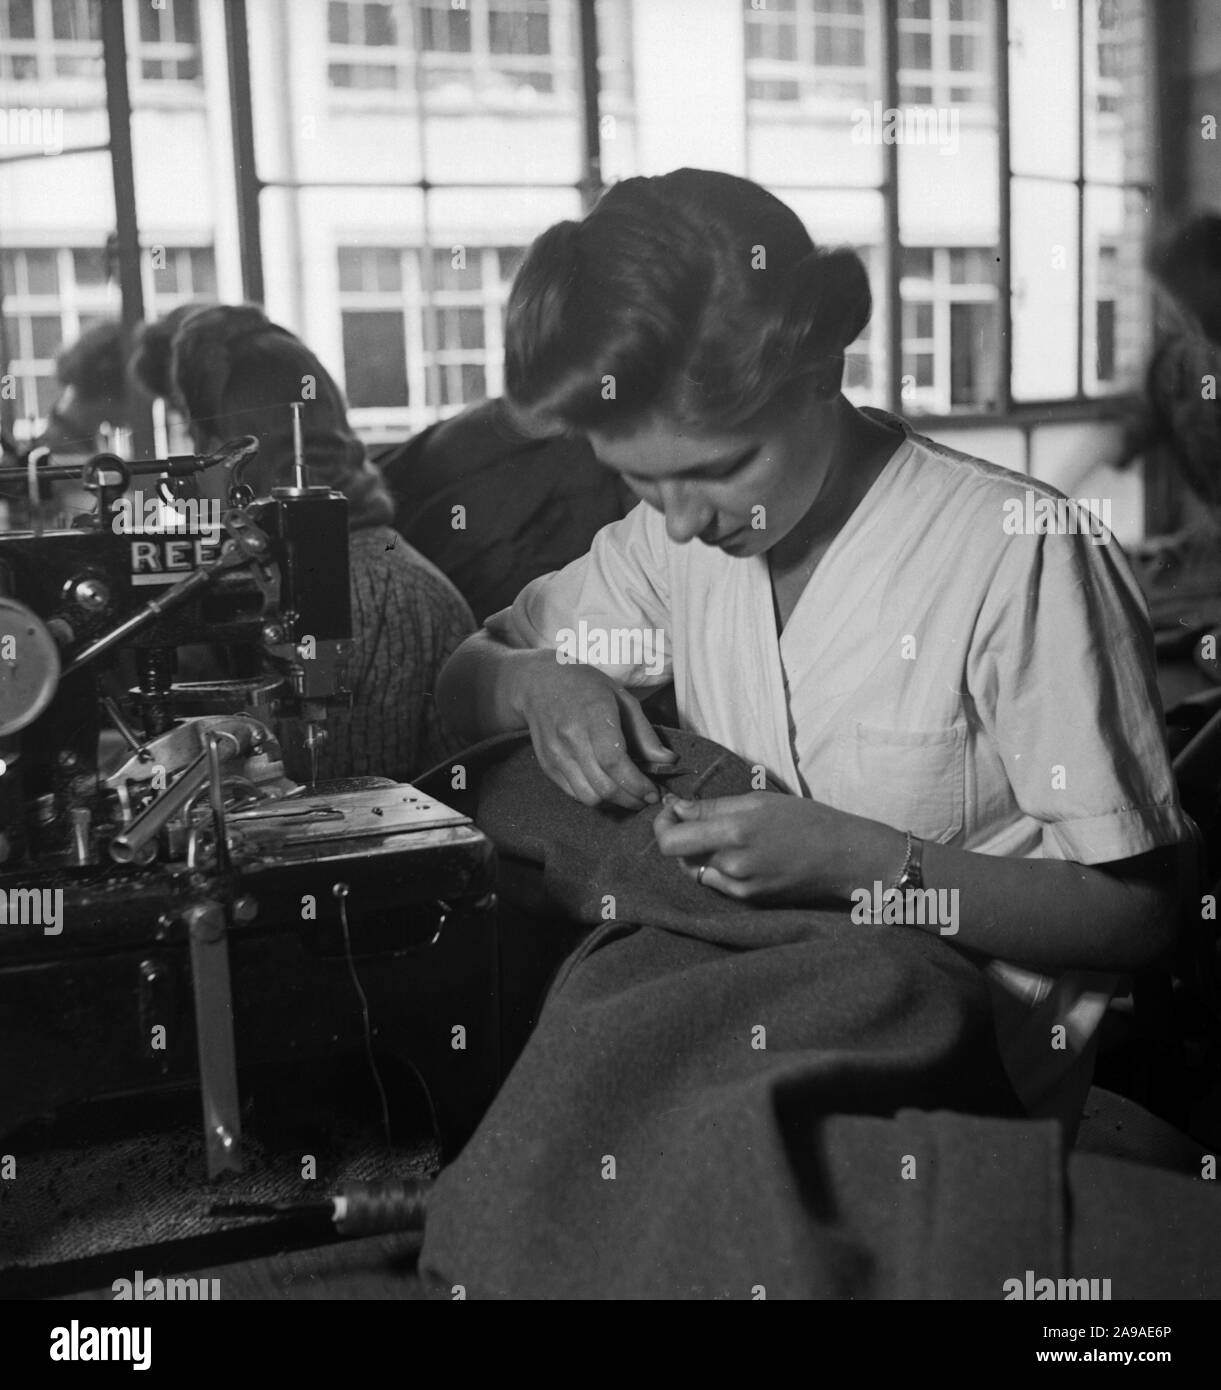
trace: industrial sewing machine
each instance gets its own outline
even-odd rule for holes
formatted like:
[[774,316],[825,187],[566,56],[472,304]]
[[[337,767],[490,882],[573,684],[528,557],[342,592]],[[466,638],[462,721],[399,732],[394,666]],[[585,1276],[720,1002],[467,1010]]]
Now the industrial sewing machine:
[[[298,428],[293,478],[260,499],[240,479],[258,444],[252,436],[212,454],[133,463],[105,454],[71,467],[44,457],[0,465],[0,480],[28,478],[35,516],[41,482],[76,477],[96,496],[96,507],[71,528],[0,533],[0,1140],[28,1120],[47,1117],[78,1101],[200,1086],[209,1177],[242,1166],[238,1066],[322,1058],[362,1047],[402,1061],[425,1077],[446,1150],[463,1142],[499,1082],[493,848],[468,820],[411,786],[376,777],[320,784],[288,777],[279,730],[294,727],[312,760],[334,710],[346,701],[344,666],[351,645],[346,498],[308,483]],[[175,681],[176,648],[204,641],[258,654],[251,673],[224,680]],[[193,474],[228,468],[227,507],[182,497]]]

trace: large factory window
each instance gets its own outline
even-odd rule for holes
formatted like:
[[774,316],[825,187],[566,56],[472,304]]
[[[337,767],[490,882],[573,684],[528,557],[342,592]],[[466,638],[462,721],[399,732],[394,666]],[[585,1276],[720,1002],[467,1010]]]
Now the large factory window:
[[13,0],[0,2],[0,80],[32,83],[82,77],[101,79],[100,40],[97,10],[89,0]]
[[[978,0],[766,0],[711,0],[699,13],[741,35],[706,82],[736,85],[736,105],[707,139],[673,75],[649,56],[679,9],[604,0],[248,0],[244,8],[217,0],[122,1],[133,112],[133,158],[146,318],[188,298],[260,299],[274,317],[307,339],[348,390],[355,424],[371,441],[395,439],[500,388],[506,263],[494,248],[522,248],[549,223],[581,213],[608,181],[692,161],[762,181],[797,209],[819,242],[856,245],[868,261],[876,306],[869,333],[848,351],[847,388],[854,401],[958,420],[1058,402],[1070,413],[1137,386],[1148,351],[1147,281],[1143,269],[1150,209],[1148,0],[1067,0],[1060,6]],[[95,312],[120,312],[116,264],[97,260],[116,225],[110,182],[99,0],[0,0],[0,77],[31,120],[63,114],[63,150],[0,153],[0,245],[15,259],[33,247],[69,267],[36,307],[71,335]],[[50,356],[36,356],[24,319],[32,306],[14,290],[0,309],[0,340],[22,382],[19,401],[0,402],[3,423],[24,438],[49,391]],[[399,284],[355,287],[336,274],[337,250],[394,247]],[[74,257],[94,256],[93,302],[82,317]],[[233,89],[226,50],[249,53],[252,90]],[[251,116],[251,156],[234,161],[232,136],[243,112]],[[934,256],[928,275],[910,276],[905,254]],[[455,246],[468,249],[464,270],[452,264]]]
[[329,84],[334,88],[414,92],[417,63],[421,84],[430,99],[443,103],[518,102],[541,94],[573,96],[576,90],[576,66],[570,29],[571,5],[551,0],[468,0],[458,8],[447,0],[419,0],[415,3],[362,3],[358,0],[328,0]]
[[[396,412],[420,400],[445,413],[499,394],[502,388],[503,315],[512,273],[523,252],[521,247],[462,247],[452,250],[432,250],[430,266],[424,267],[417,249],[380,247],[340,247],[338,257],[344,368],[349,402],[354,409],[378,411],[365,422],[392,422]],[[424,271],[431,270],[432,294],[426,298],[422,288]]]
[[198,44],[198,19],[195,0],[175,0],[174,4],[161,7],[145,3],[139,7],[139,33],[136,51],[140,64],[140,74],[146,80],[169,81],[194,81],[200,77],[200,62]]
[[[96,83],[103,81],[99,0],[0,0],[0,80],[45,84],[84,79]],[[196,0],[175,0],[157,5],[126,0],[126,11],[130,27],[129,48],[133,78],[161,82],[195,82],[201,77],[199,22]]]
[[[858,369],[847,378],[852,399],[928,415],[996,415],[1018,404],[1071,406],[1136,388],[1148,350],[1148,294],[1142,267],[1148,232],[1151,174],[1146,116],[1151,104],[1151,18],[1147,0],[1066,0],[1060,5],[997,4],[968,0],[744,0],[748,173],[800,207],[816,240],[874,246],[870,267],[879,321],[868,345],[856,344],[855,356],[869,355],[869,384]],[[914,256],[927,264],[918,275],[909,270]]]

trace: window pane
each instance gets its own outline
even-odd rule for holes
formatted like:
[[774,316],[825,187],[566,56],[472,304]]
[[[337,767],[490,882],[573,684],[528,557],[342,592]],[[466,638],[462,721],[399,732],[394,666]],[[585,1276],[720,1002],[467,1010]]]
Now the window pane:
[[196,0],[171,0],[173,20],[173,37],[178,43],[193,44],[198,43],[198,28]]
[[918,388],[931,388],[935,385],[934,356],[930,353],[911,354],[905,353],[903,357],[903,376],[909,380],[904,385],[913,385]]
[[458,11],[443,3],[424,5],[420,12],[420,46],[427,51],[446,52],[471,52],[471,31],[469,11]]
[[1114,300],[1098,299],[1095,304],[1095,352],[1094,363],[1096,379],[1100,385],[1113,383],[1116,372],[1116,305]]
[[215,266],[213,252],[208,248],[195,248],[190,251],[190,260],[192,280],[191,293],[196,296],[206,298],[215,297],[217,288]]
[[933,272],[933,253],[931,249],[925,248],[912,248],[904,247],[901,253],[901,274],[906,277],[931,279]]
[[[479,248],[462,247],[457,250],[433,250],[432,266],[434,287],[439,290],[479,290],[481,283],[481,270],[482,262]],[[455,259],[460,263],[455,265]]]
[[14,39],[33,39],[35,35],[34,10],[33,0],[8,0],[8,35]]
[[331,43],[342,44],[349,42],[349,6],[341,0],[330,0],[328,7],[328,38]]
[[172,296],[185,292],[180,277],[177,249],[166,247],[163,266],[154,263],[153,276],[155,294]]
[[918,302],[906,301],[903,306],[903,334],[906,339],[927,339],[932,338],[934,330],[933,304],[926,302]]
[[437,350],[480,350],[484,345],[483,310],[479,308],[447,308],[437,312],[434,321],[437,327]]
[[987,65],[981,42],[976,35],[951,35],[949,43],[950,66],[953,71],[973,71],[982,69]]
[[396,32],[392,7],[385,4],[365,4],[364,9],[364,41],[366,45],[380,46],[393,45],[396,41]]
[[10,57],[0,54],[0,76],[7,80],[20,81],[33,81],[38,79],[37,60],[32,56],[16,56]]
[[139,5],[139,29],[141,41],[147,43],[155,43],[160,41],[161,33],[161,18],[162,10],[148,3]]
[[[797,40],[795,24],[782,23],[778,24],[749,24],[747,30],[748,56],[771,60],[795,61],[797,57]],[[816,40],[816,62],[818,57]]]
[[995,249],[975,248],[953,248],[950,252],[950,283],[967,284],[991,284],[995,282],[996,268],[999,263],[999,257]]
[[402,261],[401,254],[396,248],[378,248],[371,252],[374,278],[372,288],[382,292],[399,292],[402,288]]
[[381,311],[343,311],[342,326],[346,391],[350,407],[403,406],[408,403],[406,356],[402,314],[396,310]]
[[1150,346],[1149,333],[1150,318],[1148,285],[1143,269],[1149,216],[1143,195],[1135,190],[1088,188],[1085,203],[1085,275],[1084,279],[1085,389],[1090,394],[1137,388],[1142,379]]
[[[52,34],[55,39],[83,41],[95,36],[90,30],[96,28],[96,23],[90,24],[90,7],[86,0],[53,0],[52,9]],[[14,33],[12,37],[21,37]]]
[[101,286],[107,283],[106,255],[102,249],[78,249],[73,252],[75,278],[78,285],[87,286]]
[[523,14],[519,11],[493,8],[489,13],[489,47],[493,54],[546,54],[550,52],[549,19],[546,13]]
[[62,340],[62,324],[58,315],[33,315],[29,320],[31,335],[31,354],[34,358],[43,359],[53,358],[58,350]]
[[1075,187],[1027,179],[1013,180],[1011,236],[1013,295],[1013,394],[1016,400],[1064,399],[1077,394],[1077,203]]
[[865,61],[865,46],[864,29],[857,27],[829,27],[819,26],[816,30],[815,56],[816,62],[837,66],[862,66]]
[[358,292],[364,289],[363,276],[363,253],[359,248],[339,247],[338,252],[339,287],[341,292]]
[[35,376],[37,407],[39,418],[44,420],[48,417],[51,408],[60,393],[58,378],[53,374],[49,373]]
[[1010,5],[1010,124],[1012,169],[1019,174],[1043,174],[1074,179],[1079,172],[1076,135],[1078,94],[1076,5],[1057,8],[1052,5]]
[[52,251],[36,250],[28,250],[26,254],[28,293],[39,295],[56,295],[59,291],[58,266],[56,253]]
[[991,303],[954,303],[950,305],[951,339],[951,406],[993,409],[997,403],[998,346],[996,305]]
[[1143,0],[1088,0],[1085,11],[1086,93],[1084,107],[1084,148],[1087,178],[1106,182],[1145,181],[1151,177],[1152,129],[1147,115],[1156,102],[1152,84],[1154,69],[1146,34],[1146,5]]
[[484,369],[476,364],[463,364],[461,368],[461,379],[462,403],[468,404],[480,401],[486,398],[486,383]]
[[853,357],[859,360],[844,379],[853,388],[850,398],[855,405],[885,405],[888,371],[888,314],[882,277],[886,260],[881,249],[883,241],[883,208],[881,196],[874,190],[820,191],[774,187],[773,191],[797,213],[816,244],[853,246],[867,267],[872,293],[872,320],[846,352],[846,365]]
[[374,64],[364,64],[352,68],[353,85],[366,90],[393,90],[398,84],[398,70],[390,66]]
[[926,32],[901,31],[899,37],[899,64],[902,69],[929,69],[932,65],[931,35]]

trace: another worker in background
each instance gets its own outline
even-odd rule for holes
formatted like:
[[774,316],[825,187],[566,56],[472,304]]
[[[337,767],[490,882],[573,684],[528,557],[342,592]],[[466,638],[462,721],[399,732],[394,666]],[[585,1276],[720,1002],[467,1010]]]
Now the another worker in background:
[[451,578],[467,600],[478,622],[507,606],[532,578],[561,568],[586,552],[600,527],[622,518],[635,500],[614,472],[601,468],[585,440],[577,434],[534,435],[501,398],[477,404],[374,457],[396,504],[395,527]]
[[[1193,626],[1192,618],[1211,599],[1221,600],[1221,409],[1216,398],[1221,375],[1221,215],[1203,214],[1194,217],[1153,248],[1148,268],[1163,294],[1158,309],[1163,328],[1146,373],[1144,396],[1138,413],[1128,421],[1117,465],[1124,466],[1140,456],[1165,473],[1163,482],[1179,486],[1179,505],[1174,530],[1133,548],[1138,573],[1158,623],[1169,628]],[[1210,680],[1221,681],[1221,663],[1200,669]]]
[[[303,402],[304,451],[310,483],[330,485],[348,497],[350,523],[350,582],[354,651],[348,667],[353,707],[331,719],[317,761],[318,780],[372,774],[408,781],[459,746],[441,727],[433,694],[436,675],[448,656],[475,626],[470,610],[450,580],[392,529],[393,503],[347,419],[343,394],[317,357],[293,334],[271,322],[257,305],[219,305],[180,315],[177,324],[153,325],[140,337],[131,371],[153,394],[169,390],[171,403],[187,419],[196,448],[202,453],[231,438],[251,434],[259,437],[260,453],[244,477],[259,495],[290,478],[293,453],[292,402]],[[306,777],[303,755],[289,740],[286,750],[293,776]],[[228,481],[213,474],[202,478],[211,495],[222,497]]]

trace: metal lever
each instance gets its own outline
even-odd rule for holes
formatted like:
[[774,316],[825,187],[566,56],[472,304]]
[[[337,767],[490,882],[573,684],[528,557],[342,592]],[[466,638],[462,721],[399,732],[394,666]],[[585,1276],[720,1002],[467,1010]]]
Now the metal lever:
[[[120,835],[113,838],[110,845],[110,855],[117,863],[132,863],[144,846],[156,837],[174,816],[183,809],[199,789],[208,781],[210,773],[209,756],[211,747],[206,747],[184,770],[173,784]],[[242,751],[240,741],[230,733],[222,732],[217,736],[228,741],[233,747],[224,756],[231,757]]]
[[198,1057],[209,1180],[226,1171],[241,1172],[241,1125],[225,905],[210,899],[195,904],[184,913],[189,936]]

